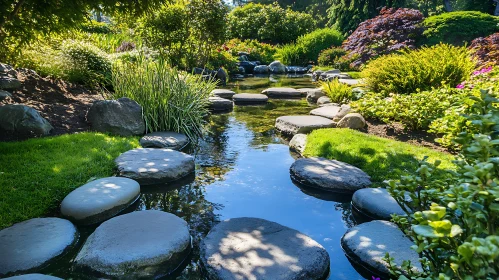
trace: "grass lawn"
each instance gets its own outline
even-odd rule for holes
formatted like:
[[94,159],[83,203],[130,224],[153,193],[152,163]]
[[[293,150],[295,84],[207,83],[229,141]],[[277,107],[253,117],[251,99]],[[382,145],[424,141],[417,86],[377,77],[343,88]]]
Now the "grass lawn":
[[42,216],[56,209],[61,201],[69,192],[90,180],[115,174],[114,159],[123,152],[139,146],[137,137],[128,137],[128,138],[109,136],[98,133],[82,133],[61,136],[32,139],[20,142],[0,143],[0,229],[7,227],[15,223],[32,218]]
[[355,166],[361,169],[371,176],[374,186],[382,186],[384,180],[391,179],[399,179],[400,176],[415,172],[418,167],[418,161],[423,159],[427,155],[429,158],[428,162],[433,163],[437,160],[441,160],[442,164],[438,168],[445,169],[454,169],[453,159],[453,155],[440,152],[429,148],[417,146],[402,142],[370,135],[355,130],[334,128],[332,129],[323,129],[314,131],[308,136],[305,153],[305,156],[314,157],[321,157],[338,160]]

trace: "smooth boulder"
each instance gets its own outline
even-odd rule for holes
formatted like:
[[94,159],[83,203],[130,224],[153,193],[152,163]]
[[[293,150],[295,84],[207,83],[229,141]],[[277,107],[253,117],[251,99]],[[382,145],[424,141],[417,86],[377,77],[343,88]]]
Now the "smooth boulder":
[[332,103],[332,101],[329,97],[325,96],[320,97],[317,101],[317,105],[321,106],[323,105]]
[[322,91],[321,89],[311,88],[298,88],[300,89],[296,89],[302,94],[302,97],[307,97],[308,93],[314,91],[318,90]]
[[63,280],[62,278],[46,275],[34,273],[32,274],[28,274],[13,276],[14,277],[3,278],[3,280]]
[[289,143],[289,146],[291,150],[296,152],[300,154],[303,154],[305,150],[307,141],[307,135],[305,134],[295,134]]
[[350,113],[345,116],[338,122],[337,127],[342,128],[361,129],[365,127],[367,123],[366,122],[362,115],[358,113]]
[[263,91],[262,90],[262,94],[266,95],[270,98],[279,99],[298,99],[302,97],[302,95],[298,90],[291,88],[286,88],[281,87],[277,88],[270,88]]
[[363,188],[369,187],[371,184],[370,176],[368,175],[360,169],[346,163],[335,160],[330,160],[323,158],[302,158],[295,161],[290,168],[291,178],[295,181],[306,186],[338,193],[345,193],[352,194],[356,191]]
[[253,68],[253,73],[256,74],[267,74],[271,71],[270,70],[269,66],[265,65],[257,65],[259,66],[255,66],[254,70]]
[[279,61],[274,61],[269,65],[269,69],[271,73],[276,74],[285,74],[286,72],[286,66]]
[[313,104],[316,104],[319,98],[325,96],[327,96],[326,95],[322,89],[318,88],[312,91],[308,91],[307,98],[306,96],[307,101]]
[[128,98],[120,98],[116,100],[104,100],[96,101],[93,103],[86,116],[87,120],[91,125],[93,130],[100,132],[116,134],[116,135],[125,136],[140,135],[144,134],[146,127],[142,115],[142,107],[136,102]]
[[137,181],[142,185],[148,185],[171,182],[182,178],[195,171],[194,157],[181,152],[168,149],[142,148],[138,148],[122,153],[115,161],[120,176],[126,177]]
[[173,271],[183,262],[190,250],[191,240],[187,223],[179,217],[166,212],[154,210],[148,210],[134,212],[113,218],[101,224],[87,239],[75,259],[75,264],[78,269],[84,269],[109,277],[124,279],[133,279],[142,278],[155,279],[167,275]]
[[232,101],[227,99],[216,96],[212,96],[214,97],[209,97],[208,102],[209,100],[209,110],[216,113],[219,112],[229,112],[233,110],[234,105]]
[[180,133],[164,131],[154,132],[147,134],[140,139],[140,145],[144,148],[163,148],[177,150],[181,150],[190,143],[189,138],[185,135]]
[[330,120],[326,118],[315,116],[284,116],[277,118],[275,126],[277,130],[286,135],[305,134],[317,129],[334,127],[334,123]]
[[34,218],[11,226],[0,231],[0,277],[23,273],[43,268],[57,260],[69,250],[76,242],[79,235],[75,226],[68,220],[57,218]]
[[0,106],[0,128],[8,132],[23,136],[40,136],[49,134],[53,127],[47,120],[40,115],[38,111],[28,106],[17,104],[9,104],[7,105]]
[[350,105],[346,104],[344,104],[340,106],[340,110],[339,111],[334,118],[333,121],[337,122],[339,121],[348,114],[352,112]]
[[221,279],[226,280],[235,279],[309,280],[322,279],[328,274],[330,261],[328,253],[319,243],[302,233],[274,222],[256,218],[235,218],[224,221],[213,227],[200,246],[200,258],[207,273],[208,279]]
[[341,107],[340,106],[336,106],[332,105],[330,106],[325,106],[317,108],[311,111],[310,114],[313,115],[327,118],[333,120],[337,116],[341,109]]
[[74,190],[65,197],[61,204],[61,214],[71,220],[78,224],[87,225],[99,223],[115,216],[132,204],[140,197],[140,185],[135,181],[131,179],[118,177],[107,177],[90,182]]
[[241,93],[242,94],[237,94],[233,96],[234,103],[237,105],[259,105],[266,104],[268,101],[268,96],[261,94]]
[[349,229],[341,239],[341,245],[347,256],[356,263],[384,278],[388,279],[390,275],[387,263],[383,259],[388,251],[398,268],[406,260],[411,261],[414,270],[422,271],[419,259],[419,254],[410,247],[415,244],[394,224],[387,221],[372,221],[355,226]]
[[393,214],[402,215],[406,214],[397,202],[389,193],[386,189],[378,188],[364,188],[366,189],[361,189],[355,192],[352,198],[352,206],[359,212],[373,220],[391,220],[391,215]]
[[220,97],[221,98],[228,99],[232,99],[233,95],[235,95],[235,92],[227,89],[216,89],[211,92],[211,95]]

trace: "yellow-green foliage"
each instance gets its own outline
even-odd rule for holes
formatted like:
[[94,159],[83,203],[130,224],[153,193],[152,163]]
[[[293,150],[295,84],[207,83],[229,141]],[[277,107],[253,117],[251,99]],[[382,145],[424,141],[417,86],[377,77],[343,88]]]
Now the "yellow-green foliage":
[[383,56],[369,63],[363,72],[370,89],[377,92],[408,94],[416,92],[419,90],[429,90],[440,86],[445,83],[451,86],[455,86],[459,83],[467,79],[475,67],[475,63],[472,59],[468,50],[464,47],[455,47],[444,44],[440,44],[430,47],[426,47],[416,50],[409,50],[398,54],[394,54]]
[[320,85],[323,90],[333,103],[337,103],[342,104],[348,102],[352,97],[352,88],[345,84],[341,83],[336,79],[332,79],[334,80],[323,82],[321,82]]

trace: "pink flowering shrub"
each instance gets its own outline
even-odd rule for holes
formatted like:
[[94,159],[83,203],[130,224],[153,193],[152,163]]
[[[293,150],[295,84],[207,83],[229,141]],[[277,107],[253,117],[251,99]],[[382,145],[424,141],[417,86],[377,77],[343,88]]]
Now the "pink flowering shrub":
[[477,59],[479,67],[485,67],[490,66],[499,65],[499,33],[495,33],[487,37],[481,37],[476,39],[471,42],[470,48],[474,53],[474,57]]

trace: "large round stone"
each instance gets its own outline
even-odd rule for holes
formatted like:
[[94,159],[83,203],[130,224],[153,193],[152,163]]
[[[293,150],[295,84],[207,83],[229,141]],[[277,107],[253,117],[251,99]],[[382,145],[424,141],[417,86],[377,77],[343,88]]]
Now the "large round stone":
[[417,252],[409,248],[414,244],[395,224],[385,221],[372,221],[364,223],[349,229],[341,239],[341,244],[346,254],[350,259],[384,279],[389,277],[388,263],[383,260],[387,251],[393,259],[396,265],[400,267],[403,261],[410,260],[414,270],[422,271]]
[[292,88],[285,88],[282,87],[278,88],[270,88],[263,91],[262,90],[262,94],[266,95],[270,98],[279,99],[298,99],[302,97],[302,93],[297,90]]
[[337,123],[337,127],[342,128],[361,129],[365,127],[366,126],[366,122],[362,115],[358,113],[350,113],[345,116]]
[[327,251],[314,240],[302,233],[274,222],[256,218],[236,218],[224,221],[214,227],[202,242],[200,250],[200,258],[206,269],[209,279],[268,279],[277,280],[281,279],[292,280],[301,279],[305,280],[322,279],[328,274],[330,260]]
[[276,119],[276,123],[275,126],[277,130],[284,134],[289,135],[293,135],[301,133],[304,134],[309,133],[314,130],[324,128],[329,128],[334,127],[334,123],[329,119],[317,116],[283,116]]
[[306,96],[307,101],[311,103],[316,104],[319,98],[325,96],[327,96],[321,88],[317,88],[317,89],[310,91],[307,92],[307,98]]
[[295,161],[290,168],[290,172],[292,179],[306,186],[313,187],[329,191],[341,193],[352,193],[360,189],[367,187],[371,185],[370,176],[358,168],[343,162],[321,158],[302,158]]
[[101,224],[88,238],[75,259],[76,266],[81,269],[86,269],[109,277],[134,279],[139,278],[147,278],[154,279],[168,274],[175,270],[183,261],[190,251],[191,240],[187,223],[175,215],[161,211],[152,210],[134,212],[113,218]]
[[92,224],[99,223],[113,217],[129,206],[138,199],[140,192],[140,185],[135,181],[127,178],[115,177],[109,177],[96,180],[86,184],[76,189],[65,197],[61,204],[61,214],[73,221],[79,224],[87,225]]
[[168,149],[139,148],[122,153],[115,161],[120,175],[137,181],[142,185],[146,185],[170,182],[177,180],[195,171],[195,165],[193,157],[184,153]]
[[266,104],[268,101],[268,97],[265,95],[261,94],[241,93],[242,94],[237,94],[233,96],[234,103],[237,105],[255,105]]
[[364,188],[366,189],[361,189],[355,192],[352,198],[352,206],[361,213],[368,217],[372,219],[378,220],[391,220],[391,215],[394,214],[401,215],[405,215],[405,213],[398,203],[396,201],[388,192],[386,189],[378,188]]
[[78,238],[78,232],[75,226],[68,220],[57,218],[36,218],[13,225],[0,231],[0,276],[5,276],[27,272],[43,268],[59,258],[71,248]]
[[178,133],[172,132],[154,132],[145,135],[140,139],[140,143],[142,147],[147,148],[163,148],[176,150],[180,150],[189,144],[189,139],[186,135]]
[[24,105],[16,104],[9,104],[7,105],[0,106],[0,129],[22,136],[40,136],[49,134],[53,127],[47,120],[40,115],[38,111],[33,108]]
[[227,89],[216,89],[211,92],[211,95],[226,99],[232,99],[233,95],[235,95],[235,92]]
[[63,279],[56,277],[47,275],[39,274],[35,274],[27,274],[4,278],[4,280],[63,280]]
[[303,154],[305,150],[307,141],[307,135],[305,134],[297,134],[293,136],[294,137],[290,140],[289,145],[290,149],[300,154]]

